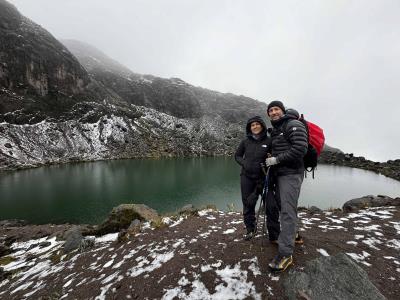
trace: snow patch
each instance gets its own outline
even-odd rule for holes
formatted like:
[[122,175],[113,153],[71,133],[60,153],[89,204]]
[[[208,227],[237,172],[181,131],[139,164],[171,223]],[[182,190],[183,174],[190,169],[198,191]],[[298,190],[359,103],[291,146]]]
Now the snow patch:
[[115,233],[112,233],[108,234],[95,238],[95,243],[100,243],[113,242],[117,240],[119,232]]
[[385,244],[389,247],[393,248],[397,250],[400,250],[400,240],[394,239],[387,241],[387,244]]
[[[161,267],[163,263],[165,263],[170,260],[174,257],[174,251],[170,251],[172,252],[162,253],[163,254],[153,253],[150,255],[154,257],[154,260],[149,264],[148,260],[144,258],[138,265],[130,269],[127,274],[128,275],[132,277],[136,277],[142,274],[143,273],[149,273]],[[148,264],[145,268],[144,264],[145,265]]]
[[321,255],[326,256],[330,256],[327,251],[321,248],[322,249],[317,249],[317,253],[318,251]]
[[169,227],[174,227],[178,225],[183,222],[184,219],[186,219],[186,217],[180,217],[179,219],[172,223]]
[[353,241],[347,241],[346,244],[352,245],[356,246],[358,243],[359,242]]
[[367,238],[362,241],[362,243],[363,243],[367,245],[371,248],[376,250],[380,250],[379,248],[374,245],[378,244],[382,244],[382,240],[381,242],[380,240],[375,238],[376,237],[369,237],[371,238]]
[[227,229],[227,230],[222,233],[224,234],[230,234],[235,232],[236,230],[236,228],[230,228],[232,229]]
[[371,264],[365,261],[365,257],[366,258],[370,256],[370,254],[364,251],[363,250],[362,254],[350,253],[345,253],[349,256],[356,261],[360,263],[362,263],[367,266],[371,266]]
[[172,299],[203,299],[207,300],[232,299],[245,299],[249,298],[254,299],[261,300],[261,294],[256,293],[255,287],[252,282],[247,282],[247,271],[240,270],[240,263],[231,268],[228,266],[221,270],[216,270],[216,273],[220,278],[224,282],[216,286],[214,294],[210,294],[210,292],[200,280],[198,275],[194,274],[195,279],[191,284],[192,289],[188,295],[183,290],[181,286],[169,289],[164,289],[164,294],[162,298],[163,300]]

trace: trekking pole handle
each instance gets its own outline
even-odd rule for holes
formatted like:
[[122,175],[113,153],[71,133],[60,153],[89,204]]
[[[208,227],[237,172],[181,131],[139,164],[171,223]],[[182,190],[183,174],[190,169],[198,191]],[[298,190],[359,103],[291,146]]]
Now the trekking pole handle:
[[264,163],[260,163],[261,167],[262,170],[265,176],[268,176],[270,168],[269,165],[267,168],[266,165]]

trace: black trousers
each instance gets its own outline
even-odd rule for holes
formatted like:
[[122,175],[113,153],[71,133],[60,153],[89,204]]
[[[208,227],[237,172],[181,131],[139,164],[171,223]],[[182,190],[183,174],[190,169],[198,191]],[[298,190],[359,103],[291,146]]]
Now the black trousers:
[[[245,175],[241,175],[241,189],[243,208],[243,216],[245,225],[247,230],[254,230],[256,221],[255,210],[259,196],[263,194],[264,178],[256,179],[250,178]],[[279,194],[277,191],[277,186],[273,177],[269,177],[269,181],[268,192],[265,196],[265,202],[267,222],[267,228],[270,241],[271,240],[277,240],[280,232],[279,213],[280,209]]]
[[255,213],[255,209],[259,196],[262,192],[264,182],[262,178],[256,179],[250,178],[243,174],[241,176],[241,191],[243,207],[243,216],[245,225],[247,230],[251,231],[255,229],[255,224],[256,220]]

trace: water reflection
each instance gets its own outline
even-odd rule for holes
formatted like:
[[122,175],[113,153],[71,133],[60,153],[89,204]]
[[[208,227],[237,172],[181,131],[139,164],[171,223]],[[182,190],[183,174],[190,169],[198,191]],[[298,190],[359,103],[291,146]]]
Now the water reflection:
[[[147,159],[110,161],[53,166],[21,171],[0,175],[0,219],[15,218],[26,219],[36,223],[59,222],[78,222],[99,223],[113,207],[121,203],[145,203],[161,212],[174,211],[188,203],[198,206],[214,203],[221,209],[226,209],[228,203],[234,203],[237,208],[241,209],[239,178],[240,167],[231,158],[191,158],[186,159],[171,159],[155,160]],[[391,196],[400,196],[400,182],[369,172],[350,168],[320,165],[316,174],[316,179],[307,178],[304,182],[299,204],[305,206],[315,205],[321,208],[340,207],[346,200],[368,194],[385,194]]]

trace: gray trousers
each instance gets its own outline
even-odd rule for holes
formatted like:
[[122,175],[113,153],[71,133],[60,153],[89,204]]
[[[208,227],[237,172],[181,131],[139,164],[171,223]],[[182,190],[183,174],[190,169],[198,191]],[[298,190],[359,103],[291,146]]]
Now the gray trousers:
[[280,232],[278,240],[279,250],[278,249],[279,255],[288,256],[293,254],[295,242],[295,237],[297,229],[297,208],[301,187],[303,180],[303,174],[290,174],[292,175],[278,176],[277,179],[277,190],[279,194],[280,202]]

